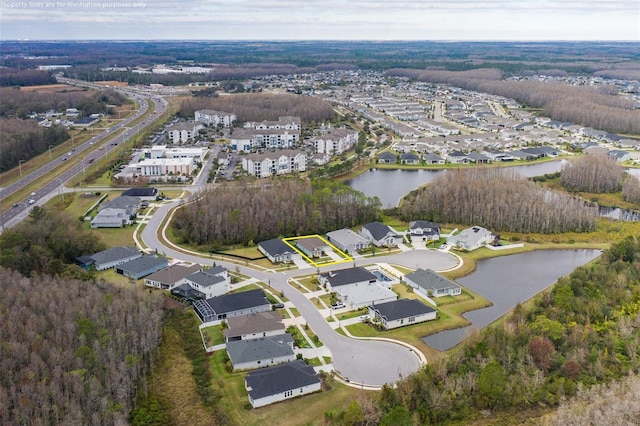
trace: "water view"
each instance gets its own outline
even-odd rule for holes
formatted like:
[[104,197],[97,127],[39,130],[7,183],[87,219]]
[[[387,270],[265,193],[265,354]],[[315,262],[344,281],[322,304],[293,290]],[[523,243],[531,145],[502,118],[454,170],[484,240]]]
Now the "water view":
[[477,269],[474,273],[456,281],[461,285],[484,297],[492,302],[493,306],[469,312],[463,315],[472,325],[458,329],[446,331],[423,338],[424,342],[431,347],[440,350],[448,350],[464,340],[475,329],[480,329],[490,324],[510,311],[518,303],[524,302],[553,284],[561,277],[567,275],[580,266],[585,264],[599,256],[601,252],[597,250],[580,249],[582,250],[543,250],[488,259],[479,261]]

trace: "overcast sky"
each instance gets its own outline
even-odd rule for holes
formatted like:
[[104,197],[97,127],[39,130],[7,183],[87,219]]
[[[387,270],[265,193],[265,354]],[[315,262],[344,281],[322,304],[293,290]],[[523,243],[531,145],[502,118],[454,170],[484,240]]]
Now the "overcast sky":
[[338,40],[619,40],[640,41],[640,0],[308,0],[114,0],[24,1],[0,0],[0,40],[29,39],[131,39],[142,40],[167,39],[236,40],[240,39],[291,40],[323,39]]

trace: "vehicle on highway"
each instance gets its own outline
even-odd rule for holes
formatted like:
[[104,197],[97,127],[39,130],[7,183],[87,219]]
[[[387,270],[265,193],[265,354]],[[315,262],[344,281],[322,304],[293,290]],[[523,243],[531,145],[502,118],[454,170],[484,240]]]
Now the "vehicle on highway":
[[88,160],[88,163],[92,163],[94,160],[95,159],[91,158]]
[[35,200],[33,199],[29,199],[28,202],[30,204],[34,204],[35,202]]
[[14,208],[19,206],[19,204],[18,203],[14,203],[13,206]]
[[36,195],[36,192],[33,192],[29,195],[34,196]]

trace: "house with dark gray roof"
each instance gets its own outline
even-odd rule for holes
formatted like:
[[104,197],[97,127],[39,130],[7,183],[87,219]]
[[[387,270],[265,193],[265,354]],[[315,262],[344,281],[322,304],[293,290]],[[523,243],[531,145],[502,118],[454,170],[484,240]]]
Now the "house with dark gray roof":
[[219,265],[212,268],[198,271],[182,279],[181,284],[186,284],[203,294],[205,298],[209,298],[222,295],[229,291],[231,282],[229,274],[227,269]]
[[182,280],[188,276],[198,271],[202,270],[202,266],[198,264],[190,265],[190,266],[179,264],[175,264],[168,267],[146,277],[144,281],[146,286],[169,290],[181,284]]
[[338,248],[345,253],[356,253],[361,250],[363,250],[370,246],[370,241],[362,236],[349,229],[341,229],[339,230],[327,232],[327,239]]
[[401,164],[418,165],[420,164],[420,157],[414,153],[408,152],[409,153],[405,153],[400,156],[401,162]]
[[153,255],[145,255],[125,263],[121,264],[116,267],[116,272],[132,279],[139,279],[165,268],[168,266],[168,262],[167,258]]
[[386,151],[381,153],[378,157],[378,163],[389,164],[395,164],[397,160],[397,156],[388,151]]
[[312,258],[318,258],[323,256],[330,249],[326,242],[321,239],[317,237],[311,237],[305,238],[296,239],[295,242],[296,247],[302,251],[307,257]]
[[364,268],[358,267],[350,268],[332,271],[318,275],[320,284],[325,286],[328,291],[335,291],[339,299],[351,309],[359,309],[375,303],[382,303],[397,299],[397,294],[381,283],[376,275]]
[[126,196],[137,197],[143,200],[154,201],[158,195],[158,189],[150,187],[135,187],[127,190],[122,193],[122,196]]
[[416,237],[421,239],[424,241],[439,240],[440,236],[440,225],[437,223],[421,220],[413,221],[409,222],[410,233],[412,237]]
[[95,217],[91,220],[91,228],[120,228],[134,223],[137,213],[141,203],[140,198],[129,196],[119,196],[112,200],[107,202],[100,207],[98,212]]
[[288,263],[293,262],[294,256],[300,256],[293,249],[279,238],[274,238],[274,239],[263,241],[258,243],[258,250],[262,253],[273,263]]
[[[89,256],[91,265],[95,267],[99,271],[111,268],[130,261],[141,257],[142,253],[133,247],[117,246]],[[83,264],[87,266],[87,260],[85,259]]]
[[438,155],[433,153],[428,153],[430,154],[425,154],[423,157],[425,164],[433,165],[434,164],[445,164],[445,159],[444,159]]
[[296,356],[293,350],[293,338],[288,332],[280,335],[261,337],[256,339],[240,340],[231,341],[226,343],[226,349],[234,371],[256,369],[286,362],[290,362],[295,360]]
[[216,324],[227,318],[254,313],[265,312],[271,310],[271,305],[262,289],[256,289],[243,292],[228,294],[204,300],[198,300],[193,303],[194,309],[199,318],[205,323],[211,323]]
[[227,327],[222,331],[226,342],[238,340],[245,340],[278,335],[286,333],[286,329],[278,311],[270,311],[266,312],[255,313],[227,318]]
[[455,164],[467,164],[469,163],[469,159],[467,155],[460,151],[454,151],[447,154],[447,159],[450,163]]
[[420,268],[415,271],[405,275],[404,279],[406,283],[416,291],[419,292],[428,297],[455,296],[461,294],[462,290],[461,286],[437,273],[429,269],[425,270]]
[[471,151],[467,156],[470,162],[477,164],[486,164],[491,162],[491,159],[487,156],[483,154],[482,154],[475,151]]
[[415,299],[401,299],[384,303],[369,306],[369,314],[373,319],[381,324],[387,330],[409,325],[417,324],[423,322],[437,319],[437,311],[434,309]]
[[402,236],[394,231],[388,226],[376,221],[377,222],[371,222],[366,224],[360,229],[359,234],[368,240],[374,245],[378,247],[394,247],[402,242]]
[[377,277],[372,273],[366,269],[361,267],[353,267],[351,268],[343,269],[326,272],[319,275],[319,280],[320,284],[326,286],[327,290],[334,291],[340,286],[351,285],[375,283],[377,281]]
[[321,391],[321,382],[316,373],[313,367],[306,364],[301,360],[295,361],[249,372],[245,378],[245,386],[248,392],[249,400],[253,408],[257,408],[281,401],[316,392]]
[[630,160],[630,153],[626,151],[622,150],[611,150],[608,152],[608,156],[618,162],[622,162]]

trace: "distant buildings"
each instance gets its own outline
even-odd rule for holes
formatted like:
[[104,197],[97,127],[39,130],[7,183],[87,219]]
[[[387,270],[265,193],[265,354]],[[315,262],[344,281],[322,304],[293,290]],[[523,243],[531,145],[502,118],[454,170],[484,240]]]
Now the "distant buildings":
[[237,119],[237,117],[235,114],[226,112],[211,110],[200,110],[195,112],[195,121],[201,123],[211,126],[216,126],[221,125],[226,128],[230,127]]
[[173,143],[185,143],[193,141],[198,133],[199,130],[203,127],[201,123],[187,122],[180,122],[174,124],[167,129],[167,133],[169,140]]

